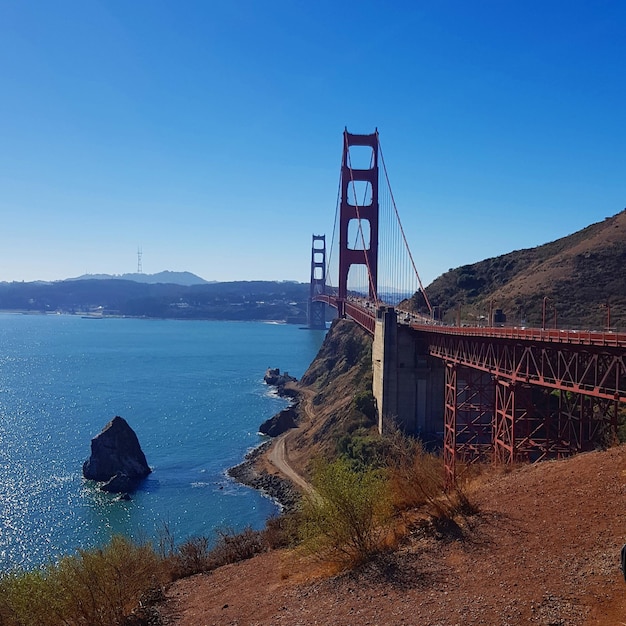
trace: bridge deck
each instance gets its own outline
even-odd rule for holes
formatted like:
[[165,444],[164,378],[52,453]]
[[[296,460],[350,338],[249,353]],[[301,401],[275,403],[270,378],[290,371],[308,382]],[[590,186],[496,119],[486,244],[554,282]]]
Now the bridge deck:
[[[409,323],[410,327],[417,331],[431,333],[473,337],[498,338],[513,340],[607,347],[626,348],[626,333],[606,332],[588,330],[546,329],[517,327],[477,326],[448,326],[436,324]],[[359,301],[349,301],[344,302],[345,313],[352,318],[367,331],[373,335],[376,321],[375,304],[364,305]],[[335,308],[340,306],[336,297],[328,295],[319,295],[315,299],[326,303]]]
[[626,333],[548,329],[509,327],[456,327],[419,324],[411,324],[411,327],[418,331],[432,333],[491,338],[497,338],[519,340],[525,341],[559,343],[605,347],[611,347],[626,348]]

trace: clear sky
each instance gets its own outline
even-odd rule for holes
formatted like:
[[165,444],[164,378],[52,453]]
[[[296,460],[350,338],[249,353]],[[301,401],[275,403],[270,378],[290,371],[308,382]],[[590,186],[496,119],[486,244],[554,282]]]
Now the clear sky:
[[395,198],[421,276],[426,285],[449,268],[551,241],[621,211],[626,205],[626,2],[606,0],[354,0],[0,0],[0,280],[56,280],[88,273],[136,272],[138,246],[142,247],[144,273],[190,270],[208,280],[309,280],[311,234],[332,234],[344,127],[355,133],[371,133],[377,126]]

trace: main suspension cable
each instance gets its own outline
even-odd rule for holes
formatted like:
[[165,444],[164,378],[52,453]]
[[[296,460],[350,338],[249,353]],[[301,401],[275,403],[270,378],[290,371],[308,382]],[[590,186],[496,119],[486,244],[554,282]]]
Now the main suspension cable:
[[[342,178],[341,171],[341,166],[340,168],[339,181],[337,194],[335,214],[329,256],[327,266],[327,270],[332,267],[332,253],[334,248],[337,225],[339,220],[340,203],[341,189]],[[328,286],[333,287],[332,282],[330,282],[330,273],[328,270],[326,273],[326,279]]]

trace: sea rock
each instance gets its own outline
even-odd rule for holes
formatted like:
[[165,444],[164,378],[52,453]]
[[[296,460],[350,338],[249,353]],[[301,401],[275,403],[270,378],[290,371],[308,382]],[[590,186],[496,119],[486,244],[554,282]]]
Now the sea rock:
[[293,405],[282,410],[261,424],[258,431],[263,434],[275,437],[283,433],[292,428],[296,427],[297,412]]
[[131,478],[123,473],[117,473],[100,487],[101,490],[106,492],[122,494],[126,494],[130,491],[133,491],[136,486],[138,479],[136,478]]
[[119,493],[132,491],[140,481],[151,472],[135,432],[122,417],[115,416],[91,442],[91,456],[83,465],[83,474],[84,478],[106,483],[100,488],[106,491]]
[[279,368],[268,368],[265,373],[264,378],[265,383],[269,385],[278,387],[282,387],[288,382],[295,382],[297,379],[291,376],[285,371],[282,375]]

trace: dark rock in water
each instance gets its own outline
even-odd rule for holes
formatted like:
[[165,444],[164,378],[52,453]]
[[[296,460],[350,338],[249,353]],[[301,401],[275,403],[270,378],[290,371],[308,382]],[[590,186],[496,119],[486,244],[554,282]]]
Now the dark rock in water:
[[297,416],[296,410],[294,406],[290,406],[276,414],[272,417],[261,424],[259,431],[263,434],[275,437],[283,433],[292,428],[296,427],[295,419]]
[[112,477],[99,488],[103,491],[113,493],[126,493],[130,491],[133,491],[136,486],[139,479],[137,478],[131,478],[125,474],[119,473]]
[[147,464],[145,456],[139,444],[136,434],[123,418],[117,416],[104,427],[101,433],[91,440],[91,456],[83,465],[83,474],[84,478],[107,483],[101,489],[112,492],[127,492],[132,491],[139,481],[147,476],[152,471]]
[[279,368],[268,368],[265,373],[264,378],[265,383],[269,385],[273,385],[277,384],[278,378],[280,376],[280,372]]
[[269,385],[278,387],[282,387],[288,382],[295,382],[297,379],[291,376],[286,372],[281,374],[279,368],[268,368],[265,373],[264,378],[265,383]]

